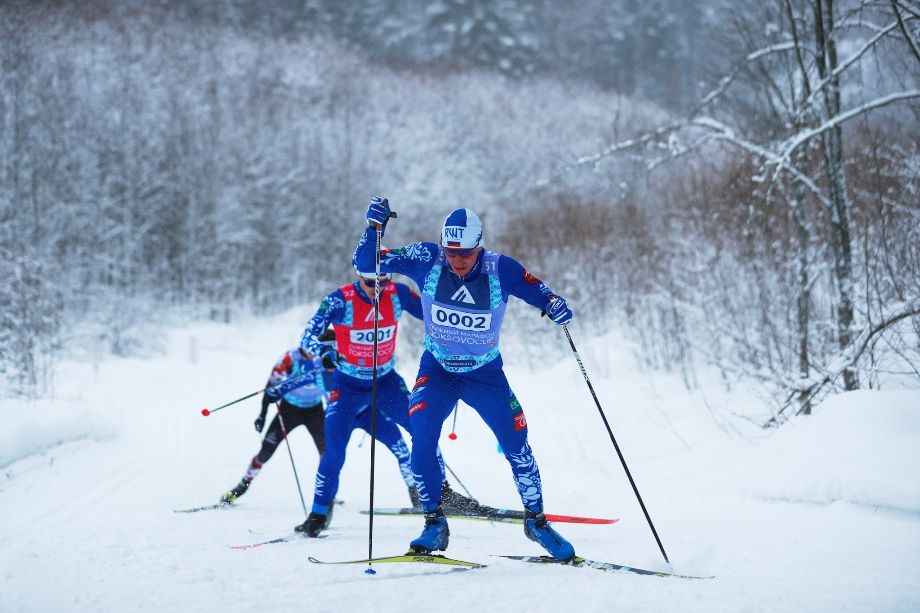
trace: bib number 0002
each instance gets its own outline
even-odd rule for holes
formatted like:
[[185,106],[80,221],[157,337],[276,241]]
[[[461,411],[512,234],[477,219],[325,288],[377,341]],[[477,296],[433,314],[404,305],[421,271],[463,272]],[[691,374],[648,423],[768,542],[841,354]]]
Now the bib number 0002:
[[443,307],[436,305],[432,305],[431,311],[431,315],[433,322],[440,325],[463,330],[476,331],[486,331],[490,329],[491,325],[492,313],[467,313]]

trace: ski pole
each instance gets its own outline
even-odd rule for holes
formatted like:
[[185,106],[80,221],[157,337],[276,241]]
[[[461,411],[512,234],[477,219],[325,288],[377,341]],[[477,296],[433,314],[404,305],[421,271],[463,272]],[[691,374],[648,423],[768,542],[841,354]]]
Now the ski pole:
[[472,496],[470,492],[458,477],[454,471],[450,468],[448,464],[444,460],[444,466],[450,473],[464,491],[468,497],[475,501],[477,499]]
[[458,438],[456,432],[456,426],[459,403],[455,404],[452,429],[448,437],[451,440],[455,440]]
[[298,492],[306,520],[308,515],[299,479],[288,438],[288,432],[285,425],[280,405],[280,403],[276,405],[277,414],[286,446],[289,455]]
[[622,465],[656,541],[659,548],[666,562],[670,567],[670,562],[644,503],[639,492],[610,426],[593,387],[590,381],[585,368],[567,327],[567,323],[562,326],[569,343],[582,374],[596,405],[611,440]]
[[206,408],[201,411],[202,415],[208,416],[212,413],[252,397],[267,390],[272,389],[280,396],[293,389],[303,386],[305,381],[313,375],[307,373],[290,377],[276,384],[267,386],[261,390],[257,391],[212,410]]
[[[368,574],[376,574],[372,567],[373,551],[373,521],[375,472],[376,408],[378,361],[378,352],[380,278],[380,253],[383,228],[382,224],[374,224],[375,232],[375,282],[373,306],[373,319],[374,317],[371,404],[371,444],[369,494],[369,531],[368,554],[368,567],[364,573]],[[390,212],[389,216],[393,218],[397,217],[396,212]]]
[[268,388],[264,388],[257,391],[237,399],[233,401],[211,410],[204,408],[200,411],[203,416],[208,416],[213,413],[217,411],[228,407],[235,404],[264,392]]

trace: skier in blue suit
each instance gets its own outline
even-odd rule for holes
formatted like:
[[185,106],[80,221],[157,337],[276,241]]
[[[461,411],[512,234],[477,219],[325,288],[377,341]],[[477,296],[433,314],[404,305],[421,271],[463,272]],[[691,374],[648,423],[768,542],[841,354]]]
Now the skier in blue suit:
[[[313,508],[306,521],[295,527],[296,531],[314,538],[330,524],[333,500],[339,486],[339,477],[345,461],[347,443],[353,430],[358,427],[370,433],[373,372],[375,317],[377,337],[376,438],[390,449],[396,458],[413,506],[419,506],[418,496],[410,464],[410,453],[397,426],[410,430],[408,414],[408,388],[395,369],[395,352],[400,318],[405,312],[421,320],[421,303],[419,295],[403,283],[391,281],[390,275],[377,275],[372,267],[359,269],[359,280],[342,286],[325,297],[303,332],[300,346],[306,351],[317,354],[325,366],[334,369],[329,386],[329,399],[325,420],[325,448],[316,473]],[[451,490],[445,478],[443,460],[437,452],[436,468],[438,485],[446,492],[446,498],[458,509],[477,503]],[[332,325],[336,343],[334,348],[319,341]],[[374,305],[375,277],[380,288],[376,317]]]
[[[421,289],[422,311],[425,325],[424,348],[417,379],[409,400],[409,415],[412,437],[411,464],[426,522],[421,535],[410,543],[410,548],[421,553],[447,549],[450,533],[442,507],[436,449],[442,426],[458,399],[473,407],[495,435],[508,461],[525,510],[525,534],[560,561],[574,557],[574,547],[547,523],[544,513],[540,473],[527,439],[527,422],[521,406],[507,382],[499,349],[499,333],[509,297],[514,296],[546,313],[557,325],[568,324],[574,314],[563,300],[513,258],[482,248],[482,224],[474,212],[463,207],[450,213],[443,224],[440,243],[420,242],[398,249],[380,252],[380,272],[403,274],[414,280]],[[355,267],[366,271],[375,267],[375,226],[384,229],[391,215],[387,199],[372,198],[366,216],[369,225],[359,242],[354,255]]]

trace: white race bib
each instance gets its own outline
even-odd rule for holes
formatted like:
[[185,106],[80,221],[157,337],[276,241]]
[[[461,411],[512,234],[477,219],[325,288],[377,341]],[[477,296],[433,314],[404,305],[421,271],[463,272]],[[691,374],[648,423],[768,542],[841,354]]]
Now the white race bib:
[[[350,339],[351,343],[361,345],[373,345],[374,341],[374,329],[360,330],[351,329],[350,332]],[[390,340],[394,337],[395,326],[378,327],[377,334],[377,340],[378,344]]]
[[492,313],[468,313],[447,308],[436,304],[432,304],[431,309],[431,319],[434,324],[469,331],[487,332],[491,329]]

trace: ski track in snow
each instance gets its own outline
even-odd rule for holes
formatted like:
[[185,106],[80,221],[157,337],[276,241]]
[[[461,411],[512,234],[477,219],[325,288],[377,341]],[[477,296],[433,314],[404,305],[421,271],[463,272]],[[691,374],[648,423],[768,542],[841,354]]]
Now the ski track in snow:
[[[490,554],[542,555],[518,525],[453,520],[448,556],[488,564],[488,568],[462,572],[436,566],[380,564],[367,576],[366,565],[318,565],[307,562],[308,555],[326,561],[364,558],[368,552],[368,516],[369,441],[359,433],[352,437],[329,538],[274,544],[243,551],[228,548],[288,534],[304,515],[283,444],[236,508],[181,515],[172,510],[213,503],[239,479],[260,443],[251,423],[258,412],[258,397],[206,418],[198,412],[260,388],[277,356],[299,337],[304,309],[268,321],[252,320],[236,326],[201,325],[174,332],[167,356],[106,360],[94,371],[76,364],[59,378],[60,394],[33,405],[0,402],[3,417],[53,421],[84,410],[101,419],[115,435],[65,444],[6,466],[0,491],[0,612],[61,611],[397,611],[702,611],[920,611],[920,485],[915,474],[920,462],[920,392],[849,394],[802,423],[769,436],[742,423],[717,424],[699,394],[686,392],[669,374],[639,372],[620,341],[579,346],[590,376],[594,352],[609,351],[610,375],[592,381],[676,573],[716,575],[716,579],[698,581],[606,573],[591,569],[533,565],[496,558]],[[506,371],[528,417],[530,437],[543,478],[546,510],[557,513],[620,517],[612,526],[556,524],[583,557],[656,570],[667,570],[573,359],[562,353],[553,370],[527,372],[509,352]],[[468,408],[460,407],[457,441],[441,440],[445,458],[471,492],[485,504],[520,507],[507,465],[480,419]],[[374,517],[373,555],[402,554],[421,528],[420,518]],[[391,455],[378,446],[374,506],[404,506],[409,500]],[[309,436],[299,428],[290,440],[308,507],[318,457]],[[754,398],[725,394],[713,386],[705,389],[708,405],[740,412]],[[403,356],[398,370],[408,381],[415,377],[415,362]],[[198,360],[189,363],[188,336],[197,337]],[[847,477],[858,469],[864,471],[857,484]],[[570,326],[577,343],[587,332]],[[809,452],[835,461],[817,464]],[[821,438],[833,424],[834,437]],[[874,426],[889,417],[890,427]]]

